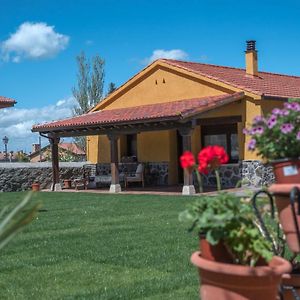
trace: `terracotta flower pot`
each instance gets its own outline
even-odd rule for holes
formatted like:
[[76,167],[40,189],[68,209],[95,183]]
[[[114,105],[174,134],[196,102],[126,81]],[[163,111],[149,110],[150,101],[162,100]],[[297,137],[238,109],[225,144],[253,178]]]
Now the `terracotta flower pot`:
[[200,252],[194,252],[191,257],[191,262],[198,268],[201,281],[200,294],[200,300],[207,300],[269,300],[276,299],[278,292],[278,287],[281,281],[282,275],[291,271],[292,267],[290,263],[282,258],[278,257],[273,257],[269,264],[266,266],[253,267],[221,263],[208,260],[201,257]]
[[234,261],[233,260],[224,243],[221,241],[216,245],[212,245],[206,240],[205,235],[206,234],[199,234],[199,247],[201,252],[201,256],[205,259],[215,261],[227,263],[231,263]]
[[35,191],[40,191],[40,183],[33,183],[32,186],[32,191],[37,192]]
[[[283,300],[295,300],[293,293],[296,293],[300,298],[300,274],[285,274],[282,276],[282,280],[283,290],[282,289]],[[293,288],[293,292],[292,290],[291,288]]]
[[[273,184],[269,189],[270,192],[274,194],[277,208],[279,215],[279,220],[281,224],[286,237],[286,241],[289,247],[292,252],[296,253],[300,252],[300,247],[297,234],[297,230],[295,224],[293,216],[292,208],[290,202],[290,193],[293,187],[297,186],[300,190],[300,184]],[[300,217],[297,213],[298,209],[298,205],[299,204],[295,203],[295,209],[297,222],[299,225],[300,230]]]
[[272,164],[275,177],[275,182],[279,184],[279,183],[283,184],[294,183],[300,183],[300,160],[299,160],[285,159],[287,160],[282,160],[272,161],[271,164]]
[[67,189],[71,189],[72,185],[72,181],[70,179],[66,179],[62,182],[64,182],[64,188]]

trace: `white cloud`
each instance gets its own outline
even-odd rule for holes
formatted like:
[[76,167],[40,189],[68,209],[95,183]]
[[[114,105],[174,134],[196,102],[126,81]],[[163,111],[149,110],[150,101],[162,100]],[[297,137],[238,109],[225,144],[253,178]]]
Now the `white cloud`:
[[184,51],[179,49],[167,50],[159,49],[155,49],[157,50],[154,50],[151,56],[145,59],[144,58],[144,63],[147,64],[148,64],[158,59],[162,58],[179,60],[183,60],[188,58],[188,54]]
[[0,44],[2,54],[2,58],[6,61],[12,61],[16,63],[21,61],[23,59],[37,59],[54,57],[58,53],[66,48],[69,42],[69,36],[68,36],[55,32],[54,26],[50,26],[45,23],[36,23],[26,22],[21,24],[15,33],[11,34],[11,36]]
[[[26,150],[27,152],[31,151],[31,143],[38,143],[38,134],[30,132],[33,124],[42,123],[65,118],[72,116],[72,109],[75,105],[75,101],[73,97],[60,100],[54,105],[51,105],[40,108],[32,108],[28,109],[24,108],[17,108],[17,107],[0,110],[0,131],[3,136],[8,136],[9,140],[9,150]],[[44,143],[48,144],[48,141],[44,139]],[[0,151],[2,151],[1,143],[0,140]]]

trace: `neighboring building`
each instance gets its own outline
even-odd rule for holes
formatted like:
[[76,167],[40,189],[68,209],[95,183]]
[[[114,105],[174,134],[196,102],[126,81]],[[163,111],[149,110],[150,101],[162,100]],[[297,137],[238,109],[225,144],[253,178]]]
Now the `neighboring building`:
[[[224,146],[229,155],[232,169],[240,161],[247,163],[252,160],[257,160],[257,155],[247,150],[248,137],[243,134],[243,129],[258,115],[263,115],[269,112],[275,107],[281,107],[288,98],[300,97],[300,77],[258,71],[257,52],[255,48],[255,41],[248,41],[245,55],[246,63],[245,69],[166,59],[162,59],[155,61],[116,90],[105,98],[88,113],[81,116],[59,121],[34,126],[32,131],[41,132],[57,138],[66,136],[87,135],[87,159],[94,163],[107,163],[120,161],[122,157],[136,156],[138,161],[154,165],[162,165],[159,170],[165,169],[168,184],[175,184],[183,182],[183,175],[178,163],[178,159],[184,149],[191,149],[195,155],[204,145],[217,144]],[[191,179],[185,176],[185,186],[192,185]]]
[[6,97],[0,96],[0,109],[6,108],[14,106],[15,103],[16,105],[16,101],[12,99]]
[[[86,159],[86,153],[75,144],[73,143],[60,143],[58,144],[59,150],[60,160],[67,161],[85,161]],[[32,152],[29,156],[30,160],[30,162],[37,162],[50,160],[51,156],[51,152],[50,145],[48,145],[42,148],[40,148],[40,144],[32,144]]]
[[1,152],[0,150],[0,162],[24,162],[29,161],[28,154],[27,154],[22,150],[15,152],[11,151],[7,153],[7,157],[5,152]]

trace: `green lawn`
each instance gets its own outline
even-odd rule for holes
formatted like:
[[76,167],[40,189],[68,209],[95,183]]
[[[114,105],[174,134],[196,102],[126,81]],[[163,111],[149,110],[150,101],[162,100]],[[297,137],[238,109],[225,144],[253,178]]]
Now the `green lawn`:
[[[1,251],[0,268],[0,299],[160,299],[198,299],[198,278],[197,271],[189,262],[190,255],[198,246],[197,238],[187,232],[185,227],[178,222],[178,214],[192,198],[175,196],[125,195],[110,195],[79,193],[36,193],[33,198],[42,200],[43,207],[36,220],[31,224]],[[14,204],[22,199],[25,193],[0,193],[0,208],[9,203]]]

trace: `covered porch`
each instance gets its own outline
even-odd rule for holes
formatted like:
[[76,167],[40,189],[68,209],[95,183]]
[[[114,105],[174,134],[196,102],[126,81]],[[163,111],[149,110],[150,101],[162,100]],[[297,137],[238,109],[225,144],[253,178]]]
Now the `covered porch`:
[[[88,113],[80,116],[67,119],[39,125],[35,125],[32,130],[49,139],[51,145],[52,161],[53,182],[51,190],[60,190],[58,146],[60,138],[80,136],[107,136],[109,143],[110,161],[111,181],[109,191],[113,193],[121,192],[119,168],[119,141],[122,136],[131,135],[136,135],[148,132],[176,131],[181,138],[177,139],[178,155],[172,158],[173,166],[178,164],[178,157],[184,151],[192,151],[192,135],[195,128],[200,125],[207,124],[213,124],[236,123],[242,121],[241,115],[237,115],[227,118],[222,117],[216,118],[205,118],[205,113],[223,106],[241,100],[244,96],[244,92],[234,94],[183,100],[148,105],[144,105],[128,108],[106,110]],[[182,194],[190,195],[195,193],[192,175],[185,171],[183,174],[183,183]],[[159,150],[163,150],[158,139],[155,146]]]

